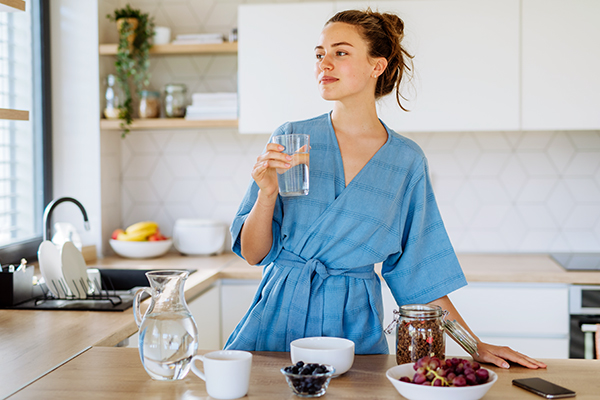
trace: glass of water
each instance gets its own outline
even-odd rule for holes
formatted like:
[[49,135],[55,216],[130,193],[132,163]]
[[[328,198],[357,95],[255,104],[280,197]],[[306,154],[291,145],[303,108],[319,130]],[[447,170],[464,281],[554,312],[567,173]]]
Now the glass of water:
[[308,134],[284,134],[274,136],[271,142],[283,145],[284,147],[283,153],[292,156],[291,164],[291,168],[287,169],[277,169],[277,173],[279,190],[280,195],[286,197],[308,195],[309,191],[309,151],[310,147]]

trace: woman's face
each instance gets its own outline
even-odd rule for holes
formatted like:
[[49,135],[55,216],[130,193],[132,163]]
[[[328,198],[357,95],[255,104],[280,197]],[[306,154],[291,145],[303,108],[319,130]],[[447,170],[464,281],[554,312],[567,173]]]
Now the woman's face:
[[321,96],[326,100],[335,100],[342,101],[350,99],[356,99],[361,101],[374,99],[375,85],[378,77],[386,66],[385,59],[373,59],[368,56],[368,44],[359,34],[358,27],[345,23],[335,22],[327,25],[323,30],[315,50],[316,61],[315,74]]

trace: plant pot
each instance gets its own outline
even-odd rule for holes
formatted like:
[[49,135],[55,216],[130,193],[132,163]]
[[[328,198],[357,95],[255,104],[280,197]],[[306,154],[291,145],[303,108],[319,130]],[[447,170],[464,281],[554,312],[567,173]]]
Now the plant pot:
[[135,31],[136,31],[139,24],[139,20],[136,18],[121,18],[116,21],[119,34],[120,35],[122,25],[123,25],[126,20],[132,28],[132,33],[131,33],[127,36],[128,46],[129,44],[129,49],[132,50],[134,41],[136,36]]

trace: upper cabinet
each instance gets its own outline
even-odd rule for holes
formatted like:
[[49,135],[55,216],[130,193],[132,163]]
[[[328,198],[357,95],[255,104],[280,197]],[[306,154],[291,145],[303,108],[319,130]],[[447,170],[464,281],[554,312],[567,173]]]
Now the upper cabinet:
[[291,4],[268,4],[240,6],[238,24],[240,31],[238,62],[240,114],[239,127],[241,133],[269,133],[285,121],[309,118],[330,110],[332,105],[320,98],[314,74],[314,48],[324,24],[335,12],[347,9],[363,9],[369,6],[380,11],[393,11],[405,21],[405,46],[414,56],[414,78],[405,84],[404,92],[409,99],[405,104],[411,112],[403,112],[396,103],[395,96],[391,95],[380,101],[380,117],[392,128],[399,131],[438,131],[513,130],[519,127],[519,0],[488,1],[472,0],[443,0],[421,1],[408,0],[379,2],[334,2]]
[[240,43],[238,64],[240,113],[239,128],[241,133],[269,133],[286,121],[312,117],[330,110],[333,106],[319,97],[314,74],[314,47],[324,24],[335,12],[346,9],[373,9],[396,12],[405,22],[405,46],[414,56],[414,78],[404,84],[403,92],[409,100],[404,103],[410,112],[401,111],[392,94],[379,102],[380,117],[396,131],[491,131],[514,130],[600,130],[600,72],[600,0],[400,0],[389,1],[243,5],[239,10]]
[[522,76],[522,130],[577,130],[600,129],[600,0],[523,0],[522,59],[523,63]]
[[[403,42],[414,57],[414,79],[404,84],[404,91],[409,100],[406,105],[410,112],[400,110],[393,93],[381,101],[380,118],[392,128],[399,131],[462,131],[514,130],[519,128],[519,0],[485,1],[477,0],[437,1],[399,1],[377,3],[379,10],[393,11],[404,20],[406,34]],[[342,3],[338,10],[353,8],[365,8],[362,4]]]
[[238,12],[239,41],[238,56],[238,79],[239,129],[240,133],[270,133],[279,125],[289,120],[297,120],[313,117],[329,110],[331,106],[320,97],[314,76],[314,49],[325,21],[334,14],[334,3],[330,2],[314,3],[240,5]]

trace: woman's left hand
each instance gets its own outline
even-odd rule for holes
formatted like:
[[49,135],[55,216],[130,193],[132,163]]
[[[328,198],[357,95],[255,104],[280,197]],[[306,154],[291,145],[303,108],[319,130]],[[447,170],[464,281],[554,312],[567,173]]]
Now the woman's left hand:
[[478,356],[473,357],[477,362],[490,363],[502,368],[509,368],[510,364],[506,361],[517,363],[531,369],[546,368],[546,364],[520,353],[506,346],[498,346],[480,342],[478,344]]

